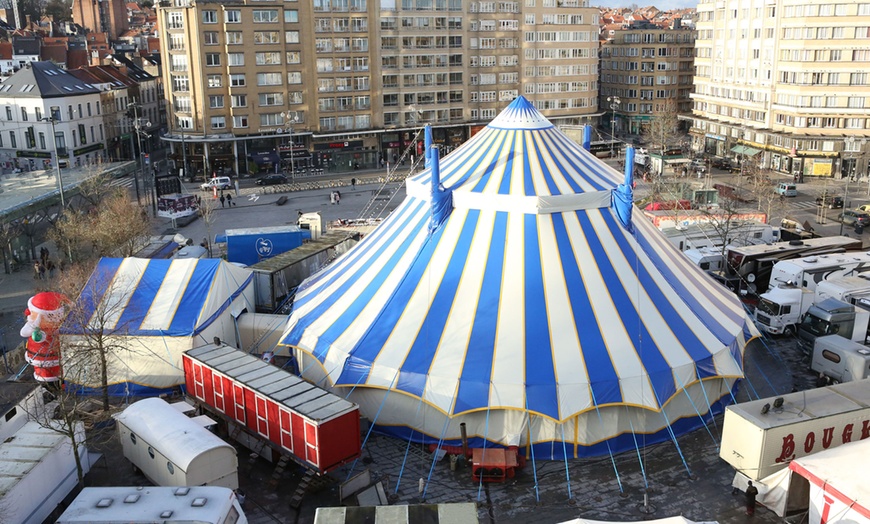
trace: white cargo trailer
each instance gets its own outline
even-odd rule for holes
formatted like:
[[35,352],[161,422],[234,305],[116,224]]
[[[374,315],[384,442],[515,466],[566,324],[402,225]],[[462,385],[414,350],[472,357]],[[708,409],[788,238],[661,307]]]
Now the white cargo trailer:
[[[5,441],[0,443],[0,522],[20,524],[41,524],[76,486],[78,482],[77,468],[71,440],[63,433],[30,421]],[[83,444],[78,449],[84,474],[89,471],[88,451]],[[84,427],[78,423],[76,430],[78,443],[84,442]]]
[[124,456],[153,483],[159,486],[222,486],[231,489],[238,489],[237,460],[235,448],[222,440],[194,420],[183,414],[162,399],[152,398],[138,401],[115,416]]
[[862,344],[837,335],[830,335],[816,338],[813,351],[811,369],[817,373],[823,373],[837,382],[845,382],[860,380],[870,377],[870,349]]
[[173,524],[177,523],[226,524],[244,524],[248,522],[233,491],[225,487],[209,486],[193,487],[106,487],[84,488],[56,522],[60,524]]
[[870,437],[870,380],[863,380],[748,402],[726,407],[720,457],[751,480],[760,480],[784,468],[794,459],[849,442]]

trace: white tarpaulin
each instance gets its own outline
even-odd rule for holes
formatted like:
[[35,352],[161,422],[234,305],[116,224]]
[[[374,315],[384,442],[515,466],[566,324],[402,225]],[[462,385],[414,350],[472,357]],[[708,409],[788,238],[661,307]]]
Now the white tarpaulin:
[[[641,521],[645,524],[717,524],[718,521],[699,521],[701,522],[692,521],[681,516],[674,516],[676,517],[671,517],[653,520],[649,520]],[[614,521],[601,521],[577,518],[569,521],[563,522],[559,524],[620,524],[620,522]]]
[[870,440],[862,440],[791,461],[789,469],[807,479],[810,484],[808,524],[832,524],[838,522],[865,524],[870,523],[870,485],[868,485],[868,469],[870,469]]

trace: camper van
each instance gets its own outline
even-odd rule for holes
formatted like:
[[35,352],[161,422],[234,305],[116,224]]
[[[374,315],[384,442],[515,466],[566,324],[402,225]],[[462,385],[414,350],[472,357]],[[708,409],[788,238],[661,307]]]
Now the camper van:
[[85,487],[56,522],[60,524],[113,524],[118,523],[141,524],[161,523],[246,524],[248,521],[233,490],[224,487],[208,486],[191,487]]
[[847,382],[855,380],[860,380],[870,377],[870,349],[861,344],[838,335],[829,335],[816,338],[814,345],[811,368],[814,372],[823,373],[837,382]]

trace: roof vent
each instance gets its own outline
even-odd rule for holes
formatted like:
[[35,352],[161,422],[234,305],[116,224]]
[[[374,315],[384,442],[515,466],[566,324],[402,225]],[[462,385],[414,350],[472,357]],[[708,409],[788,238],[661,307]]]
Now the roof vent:
[[112,505],[113,501],[113,499],[109,498],[103,498],[98,501],[96,505],[97,508],[107,508]]
[[807,263],[814,263],[818,262],[818,258],[814,257],[809,257],[804,259],[804,261]]
[[174,492],[175,496],[186,496],[189,492],[190,488],[188,487],[178,487]]
[[139,494],[132,494],[125,497],[124,502],[124,503],[129,504],[135,503],[139,500],[140,496]]
[[160,513],[160,518],[162,519],[166,519],[170,518],[173,514],[173,511],[171,510],[165,510]]
[[202,507],[206,504],[207,500],[207,498],[203,497],[197,497],[191,502],[191,506],[194,507]]

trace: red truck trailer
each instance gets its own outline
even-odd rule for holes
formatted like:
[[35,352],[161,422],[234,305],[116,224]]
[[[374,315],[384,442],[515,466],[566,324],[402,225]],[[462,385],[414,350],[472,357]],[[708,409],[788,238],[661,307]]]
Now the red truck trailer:
[[200,405],[224,419],[231,426],[240,427],[251,436],[266,441],[272,449],[288,455],[301,464],[323,474],[359,457],[361,448],[359,409],[357,405],[253,356],[224,344],[213,344],[189,350],[183,354],[183,366],[187,391]]

